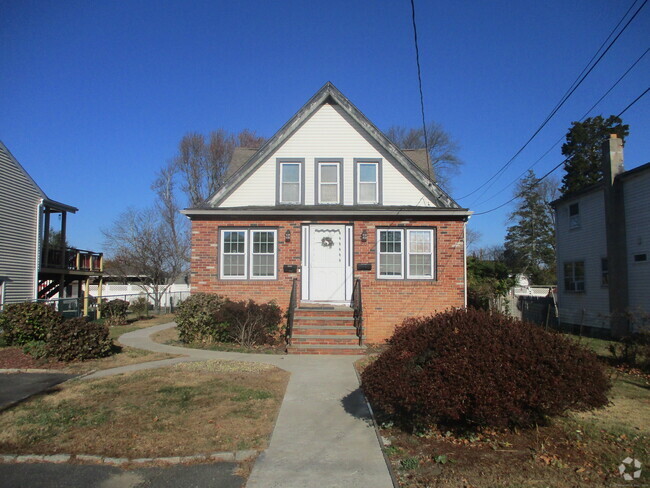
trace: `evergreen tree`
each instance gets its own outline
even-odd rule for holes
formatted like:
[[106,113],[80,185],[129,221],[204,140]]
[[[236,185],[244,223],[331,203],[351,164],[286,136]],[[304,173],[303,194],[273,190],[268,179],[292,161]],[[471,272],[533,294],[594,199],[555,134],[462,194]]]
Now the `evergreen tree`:
[[517,206],[510,216],[510,221],[514,224],[508,228],[505,243],[505,256],[507,264],[516,272],[529,275],[534,283],[541,284],[547,284],[555,281],[555,241],[553,212],[549,204],[557,190],[556,184],[551,181],[539,181],[531,169],[522,179],[516,188]]
[[566,172],[562,180],[563,185],[560,190],[563,194],[575,192],[599,181],[603,178],[602,165],[602,145],[610,134],[615,134],[624,141],[629,132],[629,126],[622,124],[622,120],[616,116],[612,115],[606,119],[601,116],[589,118],[582,122],[573,122],[572,126],[567,133],[565,142],[562,147],[562,153],[567,159],[564,168]]

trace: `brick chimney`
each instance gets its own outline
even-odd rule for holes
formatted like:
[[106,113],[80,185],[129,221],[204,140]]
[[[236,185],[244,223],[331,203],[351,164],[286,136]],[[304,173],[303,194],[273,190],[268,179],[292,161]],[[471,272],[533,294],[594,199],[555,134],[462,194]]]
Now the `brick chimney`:
[[609,301],[611,334],[615,337],[622,337],[629,334],[629,321],[626,316],[629,305],[625,208],[623,183],[615,177],[624,171],[623,158],[623,141],[615,134],[611,134],[609,139],[604,143],[603,148],[602,166],[604,175],[604,196],[606,224],[607,252],[609,283]]

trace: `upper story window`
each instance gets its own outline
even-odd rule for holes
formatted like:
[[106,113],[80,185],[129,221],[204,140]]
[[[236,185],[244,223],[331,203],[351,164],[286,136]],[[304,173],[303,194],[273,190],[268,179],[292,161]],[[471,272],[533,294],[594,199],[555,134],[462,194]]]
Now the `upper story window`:
[[278,203],[287,204],[299,204],[303,203],[303,185],[304,173],[303,168],[304,162],[301,160],[293,160],[289,161],[278,161]]
[[341,162],[337,161],[317,161],[317,181],[318,203],[323,204],[337,204],[342,203],[341,198],[342,191]]
[[374,161],[356,160],[355,174],[356,184],[355,192],[357,204],[376,204],[380,203],[380,165],[379,161]]
[[220,243],[220,278],[225,279],[276,279],[277,259],[277,230],[273,229],[222,229]]
[[581,226],[580,214],[580,210],[579,203],[575,203],[570,205],[568,210],[569,214],[569,229],[575,229]]
[[388,279],[434,279],[435,245],[434,229],[429,229],[415,228],[411,229],[381,229],[377,231],[378,251],[378,277]]
[[608,286],[609,282],[609,279],[608,274],[609,276],[608,267],[608,258],[601,258],[601,285],[604,286]]
[[565,291],[570,292],[585,292],[585,270],[584,261],[576,261],[574,262],[570,262],[564,263],[564,277]]

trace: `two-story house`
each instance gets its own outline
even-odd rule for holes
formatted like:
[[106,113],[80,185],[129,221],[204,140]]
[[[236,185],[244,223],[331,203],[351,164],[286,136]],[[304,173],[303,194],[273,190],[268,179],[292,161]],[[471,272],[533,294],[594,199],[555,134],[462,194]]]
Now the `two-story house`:
[[[424,151],[402,151],[383,134],[331,83],[327,83],[271,138],[257,150],[237,150],[225,185],[203,205],[182,211],[192,222],[191,291],[217,293],[238,300],[275,301],[286,310],[292,297],[297,305],[293,319],[290,352],[355,353],[364,342],[377,343],[385,341],[405,318],[430,314],[466,304],[465,225],[470,212],[457,204],[429,176],[431,170]],[[355,337],[349,323],[352,315],[363,317],[363,327],[357,327]]]
[[[102,276],[102,254],[66,247],[67,214],[77,212],[77,208],[49,199],[2,142],[0,142],[0,310],[3,304],[66,296],[66,291],[74,282],[80,290],[83,283],[88,284],[90,276]],[[57,240],[51,238],[50,229],[58,226]]]
[[572,194],[568,194],[553,202],[556,214],[558,301],[560,323],[565,327],[599,336],[623,336],[649,320],[650,308],[650,163],[625,172],[623,165],[623,142],[614,135],[603,146],[603,181]]

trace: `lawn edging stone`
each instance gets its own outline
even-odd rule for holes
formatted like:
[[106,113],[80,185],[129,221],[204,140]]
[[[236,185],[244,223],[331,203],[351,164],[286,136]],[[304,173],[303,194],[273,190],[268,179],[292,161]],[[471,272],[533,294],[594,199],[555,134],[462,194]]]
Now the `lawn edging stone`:
[[28,463],[54,463],[59,464],[77,462],[97,464],[102,464],[114,466],[123,466],[129,464],[146,465],[156,463],[161,463],[171,465],[190,463],[199,461],[216,462],[242,462],[254,459],[260,452],[256,450],[239,450],[187,456],[166,457],[136,458],[132,459],[126,458],[106,457],[102,456],[81,454],[73,455],[69,454],[41,455],[28,454],[22,455],[8,454],[0,455],[0,463],[13,463],[17,464]]

